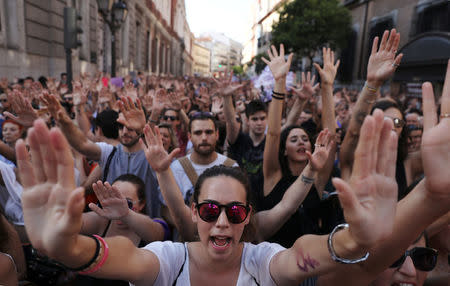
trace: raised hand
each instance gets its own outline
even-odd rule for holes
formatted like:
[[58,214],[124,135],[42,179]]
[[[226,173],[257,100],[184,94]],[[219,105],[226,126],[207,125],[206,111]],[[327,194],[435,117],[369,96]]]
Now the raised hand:
[[379,48],[378,45],[379,38],[375,37],[372,48],[371,54],[369,58],[367,69],[367,81],[370,86],[377,87],[381,86],[384,82],[392,76],[396,69],[399,65],[403,56],[403,54],[396,55],[397,51],[400,41],[400,34],[396,32],[393,28],[390,33],[386,30],[383,35],[381,41]]
[[300,100],[307,100],[311,98],[317,91],[319,87],[319,83],[315,84],[314,85],[315,79],[315,74],[311,79],[311,73],[307,72],[306,78],[304,72],[302,72],[302,80],[301,85],[298,89],[293,87],[291,88],[295,95],[297,95]]
[[124,117],[116,121],[124,125],[128,128],[136,131],[141,132],[145,125],[146,121],[145,115],[140,101],[137,97],[136,102],[136,106],[131,97],[122,97],[118,102],[120,110]]
[[334,177],[333,183],[339,193],[339,199],[344,210],[344,216],[350,227],[350,232],[354,241],[361,247],[366,248],[371,247],[375,243],[391,234],[393,229],[397,200],[397,184],[395,178],[395,163],[397,156],[397,135],[392,131],[393,127],[392,120],[384,119],[383,111],[375,110],[374,114],[365,118],[356,150],[352,173],[348,182]]
[[427,194],[440,203],[446,203],[447,207],[450,205],[450,178],[449,174],[450,162],[450,61],[449,59],[441,100],[441,116],[439,124],[438,122],[433,89],[431,83],[425,82],[422,86],[423,103],[424,125],[424,132],[422,138],[422,142],[421,149],[423,166],[426,180]]
[[227,73],[229,72],[220,73],[220,75],[218,79],[213,78],[214,81],[216,85],[218,93],[223,96],[230,96],[234,94],[237,90],[241,88],[244,84],[233,84],[232,82],[233,72],[231,71],[231,72]]
[[5,111],[4,115],[9,118],[25,127],[32,127],[34,120],[38,119],[38,114],[36,110],[32,106],[29,100],[23,96],[23,94],[17,90],[12,91],[14,92],[8,94],[8,99],[11,103],[12,107],[17,115],[17,116],[9,112]]
[[55,128],[49,131],[44,121],[40,119],[35,121],[28,133],[28,141],[31,153],[31,160],[23,140],[19,140],[16,145],[17,162],[22,181],[23,189],[22,199],[25,224],[27,233],[34,247],[53,257],[69,251],[80,231],[82,222],[82,213],[84,206],[84,188],[75,189],[74,163],[69,144],[59,129]]
[[263,57],[262,61],[268,65],[270,69],[275,80],[276,81],[280,79],[284,79],[287,75],[291,64],[293,55],[292,53],[289,55],[287,60],[285,60],[285,55],[284,46],[282,43],[280,46],[280,53],[279,55],[274,45],[271,46],[271,51],[270,48],[267,52],[268,56],[269,56],[269,60]]
[[62,112],[65,112],[61,104],[54,94],[50,94],[46,92],[44,92],[41,98],[41,101],[47,106],[48,110],[52,116],[55,120],[59,120],[60,118],[59,114]]
[[328,158],[333,145],[333,136],[328,129],[323,129],[320,133],[316,140],[315,145],[315,149],[312,155],[308,150],[306,153],[309,159],[309,162],[313,171],[320,171],[324,167],[326,162]]
[[128,215],[130,210],[127,203],[126,199],[120,192],[116,187],[112,186],[107,182],[103,184],[100,180],[96,183],[92,184],[93,189],[102,207],[102,208],[93,203],[89,203],[89,208],[100,216],[110,220],[114,220],[121,219],[127,215]]
[[166,89],[162,88],[160,88],[156,90],[156,94],[153,98],[153,103],[152,105],[155,110],[159,113],[164,109],[166,104],[168,100],[168,95]]
[[142,139],[140,139],[140,143],[145,153],[146,158],[152,168],[157,172],[163,172],[167,170],[174,159],[180,151],[179,147],[175,149],[169,154],[167,153],[163,146],[161,135],[158,127],[154,127],[154,132],[151,127],[147,124],[144,129],[145,141],[145,145]]
[[172,108],[174,108],[176,110],[181,110],[182,107],[181,98],[176,95],[175,92],[169,92],[168,97],[170,103]]
[[329,48],[327,48],[323,47],[323,68],[322,68],[316,63],[314,63],[314,67],[316,68],[319,73],[321,80],[322,83],[332,85],[336,76],[337,70],[340,64],[340,60],[335,61],[334,51],[333,51]]

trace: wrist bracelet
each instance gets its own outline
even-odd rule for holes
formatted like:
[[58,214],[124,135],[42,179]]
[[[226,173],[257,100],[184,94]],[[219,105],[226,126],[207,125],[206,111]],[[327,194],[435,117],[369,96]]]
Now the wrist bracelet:
[[376,93],[378,90],[378,88],[375,88],[368,85],[367,80],[365,83],[365,87],[369,90],[368,91],[372,93]]
[[99,270],[104,264],[105,263],[109,253],[109,249],[108,245],[105,240],[101,237],[97,235],[94,235],[95,238],[100,241],[103,247],[104,251],[104,252],[100,261],[100,262],[91,269],[89,269],[85,271],[80,271],[79,274],[85,275],[94,273],[95,272]]
[[96,241],[96,248],[94,256],[85,264],[77,268],[73,268],[67,267],[66,268],[72,271],[76,271],[76,272],[84,270],[89,268],[97,259],[99,255],[101,246],[100,247],[100,242],[98,239],[91,235],[87,236],[90,237]]
[[164,221],[160,219],[153,219],[153,221],[158,223],[161,224],[164,230],[164,241],[169,240],[170,240],[171,236],[171,232],[169,227],[167,223]]
[[276,94],[277,95],[280,97],[284,97],[283,98],[287,95],[286,94],[274,91],[273,89],[272,91],[272,95],[274,98]]
[[341,224],[337,225],[329,235],[328,238],[328,249],[332,259],[336,262],[344,264],[354,264],[366,261],[369,256],[369,252],[366,253],[363,257],[356,259],[348,259],[339,257],[335,252],[332,242],[332,238],[337,231],[350,227],[349,226],[346,222],[345,224]]
[[305,183],[306,184],[310,184],[314,183],[314,178],[307,177],[302,174],[301,177],[301,181]]
[[272,98],[280,100],[284,100],[284,97],[273,95],[272,94]]

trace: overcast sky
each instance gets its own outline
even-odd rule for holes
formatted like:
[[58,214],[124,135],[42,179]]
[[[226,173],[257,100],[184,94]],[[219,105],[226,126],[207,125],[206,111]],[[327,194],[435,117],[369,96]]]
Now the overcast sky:
[[210,31],[217,32],[222,32],[227,36],[243,44],[246,37],[246,33],[249,28],[249,20],[251,0],[185,0],[187,19],[190,29],[198,37],[201,33]]

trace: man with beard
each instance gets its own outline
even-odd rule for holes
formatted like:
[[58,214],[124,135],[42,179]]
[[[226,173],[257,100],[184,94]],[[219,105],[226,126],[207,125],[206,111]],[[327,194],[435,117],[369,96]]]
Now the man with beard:
[[94,143],[87,139],[81,130],[77,128],[69,117],[65,112],[59,112],[56,117],[63,132],[72,147],[77,151],[91,160],[97,161],[102,169],[104,181],[113,182],[118,176],[129,173],[137,176],[145,182],[146,208],[146,213],[151,217],[160,217],[160,209],[158,185],[154,172],[148,163],[139,141],[142,133],[118,122],[127,122],[121,112],[117,121],[119,128],[119,143],[116,147],[110,144],[103,142]]
[[183,195],[186,204],[189,204],[193,191],[196,180],[206,169],[218,165],[238,166],[236,162],[219,153],[215,152],[216,145],[219,135],[216,123],[212,114],[208,112],[196,112],[191,118],[189,124],[189,131],[188,135],[193,145],[193,152],[184,157],[180,158],[172,163],[170,167],[173,173],[178,186]]

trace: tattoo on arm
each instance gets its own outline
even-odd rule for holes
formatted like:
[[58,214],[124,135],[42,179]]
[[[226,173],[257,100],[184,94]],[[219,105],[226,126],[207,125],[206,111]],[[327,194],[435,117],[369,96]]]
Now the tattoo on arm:
[[314,183],[314,178],[307,177],[302,174],[301,177],[301,181],[306,185]]
[[314,269],[320,265],[320,263],[316,260],[310,257],[309,253],[305,255],[302,250],[300,250],[297,262],[297,265],[301,271],[305,272],[309,272],[309,268]]

